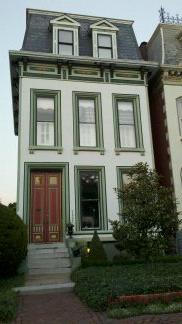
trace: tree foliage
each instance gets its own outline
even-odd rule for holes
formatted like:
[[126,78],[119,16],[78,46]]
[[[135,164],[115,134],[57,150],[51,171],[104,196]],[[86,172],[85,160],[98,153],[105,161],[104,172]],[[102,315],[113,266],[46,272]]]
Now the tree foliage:
[[90,266],[99,265],[103,265],[107,263],[107,258],[106,253],[103,246],[102,242],[99,237],[97,231],[95,230],[89,247],[91,252],[87,253],[87,249],[86,248],[85,253],[82,254],[82,266]]
[[122,215],[122,221],[115,221],[111,222],[113,227],[113,235],[117,242],[116,246],[120,251],[124,250],[136,257],[149,258],[171,250],[171,246],[174,240],[179,223],[178,218],[178,214],[176,210],[176,202],[173,197],[171,189],[160,185],[160,176],[145,163],[137,163],[128,173],[129,183],[122,188],[117,188],[116,190],[118,198],[123,202]]

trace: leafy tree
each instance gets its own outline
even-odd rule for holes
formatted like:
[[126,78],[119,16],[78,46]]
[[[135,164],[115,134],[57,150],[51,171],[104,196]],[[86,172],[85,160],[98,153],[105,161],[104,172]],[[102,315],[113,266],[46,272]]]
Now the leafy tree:
[[123,201],[122,217],[122,221],[115,221],[111,222],[113,227],[113,235],[117,242],[116,246],[120,251],[124,250],[136,257],[145,258],[151,258],[164,252],[169,253],[174,245],[174,240],[179,223],[178,218],[178,214],[176,210],[176,202],[173,196],[171,189],[160,185],[160,177],[155,170],[151,170],[146,163],[138,163],[128,172],[129,182],[122,189],[118,188],[116,190],[118,198]]
[[99,265],[103,265],[107,264],[107,258],[106,253],[103,246],[102,242],[99,237],[97,232],[95,229],[89,248],[89,253],[88,253],[86,248],[84,252],[83,250],[82,259],[82,266],[90,266]]

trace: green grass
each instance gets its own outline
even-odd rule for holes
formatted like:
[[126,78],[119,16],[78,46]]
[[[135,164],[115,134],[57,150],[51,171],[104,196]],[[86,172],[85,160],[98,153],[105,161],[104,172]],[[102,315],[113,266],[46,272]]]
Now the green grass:
[[13,286],[14,287],[23,285],[24,279],[23,275],[19,275],[14,277],[8,278],[0,278],[0,323],[8,323],[12,321],[15,318],[18,306],[17,297],[16,293],[12,291]]
[[127,308],[121,307],[116,307],[109,309],[108,308],[107,314],[109,318],[118,319],[131,317],[140,315],[155,314],[173,313],[182,312],[182,303],[178,302],[173,302],[169,305],[160,303],[156,303],[150,304],[146,306],[141,306],[143,305],[138,306],[126,307]]
[[92,267],[83,269],[79,269],[72,274],[72,278],[75,282],[75,292],[88,306],[95,310],[106,310],[108,303],[108,298],[123,295],[141,294],[156,293],[174,291],[182,291],[182,262],[177,264],[173,263],[141,264],[104,267]]

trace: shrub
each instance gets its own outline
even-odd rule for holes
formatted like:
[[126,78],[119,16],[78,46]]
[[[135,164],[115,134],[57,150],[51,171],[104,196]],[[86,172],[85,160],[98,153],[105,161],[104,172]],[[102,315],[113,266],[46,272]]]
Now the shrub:
[[165,252],[168,253],[174,251],[174,245],[176,233],[179,223],[178,218],[178,214],[176,211],[176,202],[173,198],[171,189],[164,187],[160,185],[160,176],[153,170],[149,169],[148,164],[138,163],[128,172],[129,182],[122,189],[118,188],[116,191],[119,199],[123,200],[122,221],[115,221],[111,222],[113,229],[113,237],[117,240],[116,247],[121,251],[125,250],[130,254],[138,258],[144,258],[149,259],[161,255]]
[[16,293],[11,290],[6,290],[8,291],[4,291],[3,294],[0,294],[0,323],[7,323],[12,320],[13,320],[16,314],[17,308],[17,302]]
[[0,203],[0,276],[9,276],[15,274],[17,271],[18,267],[23,259],[25,258],[27,250],[27,232],[26,227],[21,219],[16,214],[14,210],[5,206]]
[[103,245],[98,235],[96,230],[95,230],[89,247],[90,249],[89,253],[87,252],[87,248],[84,248],[82,252],[82,265],[83,267],[88,266],[97,266],[106,265],[107,263],[107,258],[106,253],[104,249]]

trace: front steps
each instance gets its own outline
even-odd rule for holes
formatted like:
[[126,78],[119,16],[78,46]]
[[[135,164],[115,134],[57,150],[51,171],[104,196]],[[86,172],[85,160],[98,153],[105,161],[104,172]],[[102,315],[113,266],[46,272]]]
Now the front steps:
[[71,268],[71,264],[69,255],[67,247],[64,243],[54,243],[50,244],[30,244],[28,247],[27,261],[27,265],[28,271],[26,277],[25,287],[17,287],[16,290],[22,294],[43,293],[56,291],[63,292],[72,290],[74,286],[74,283],[72,283],[70,278]]

